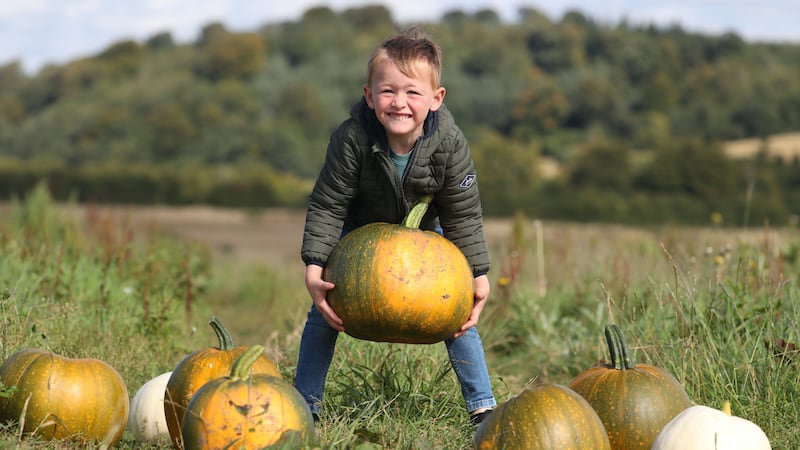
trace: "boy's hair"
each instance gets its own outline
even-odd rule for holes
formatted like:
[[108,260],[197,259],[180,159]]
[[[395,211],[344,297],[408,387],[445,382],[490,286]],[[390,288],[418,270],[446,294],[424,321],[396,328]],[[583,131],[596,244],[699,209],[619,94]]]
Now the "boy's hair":
[[368,62],[367,85],[371,84],[376,65],[387,59],[392,61],[401,73],[409,77],[416,77],[427,68],[430,72],[432,87],[439,88],[441,81],[441,61],[442,57],[441,49],[428,35],[421,26],[416,26],[399,31],[396,35],[382,42],[371,54]]

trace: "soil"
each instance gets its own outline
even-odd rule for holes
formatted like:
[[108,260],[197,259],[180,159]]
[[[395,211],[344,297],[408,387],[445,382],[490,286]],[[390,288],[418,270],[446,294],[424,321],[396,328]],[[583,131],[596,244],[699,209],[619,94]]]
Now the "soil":
[[[119,220],[129,222],[134,229],[158,229],[178,237],[207,244],[215,258],[224,261],[250,263],[254,262],[270,265],[284,265],[288,268],[296,264],[297,268],[303,268],[299,255],[302,239],[305,210],[269,209],[258,211],[248,211],[201,206],[195,207],[170,207],[150,206],[145,207],[102,207],[101,210],[109,212]],[[510,230],[509,221],[500,219],[487,219],[484,224],[487,238],[490,243],[504,238]]]

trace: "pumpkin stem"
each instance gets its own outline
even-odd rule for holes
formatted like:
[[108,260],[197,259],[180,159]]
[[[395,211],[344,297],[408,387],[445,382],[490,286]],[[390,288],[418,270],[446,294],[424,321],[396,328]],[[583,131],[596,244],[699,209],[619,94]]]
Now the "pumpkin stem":
[[235,347],[233,339],[228,330],[225,328],[217,317],[213,317],[209,322],[209,324],[213,329],[218,339],[219,345],[219,350],[231,350]]
[[635,368],[635,362],[630,355],[629,348],[619,328],[616,324],[610,324],[605,327],[605,335],[613,368],[619,370],[629,370]]
[[253,345],[235,360],[232,367],[230,377],[233,380],[240,380],[248,378],[251,367],[264,351],[264,347],[260,345]]
[[421,222],[433,198],[433,194],[428,194],[419,199],[417,203],[412,208],[404,219],[402,225],[409,228],[419,228]]
[[722,409],[721,409],[726,415],[730,416],[732,415],[731,406],[731,402],[727,400],[723,403]]

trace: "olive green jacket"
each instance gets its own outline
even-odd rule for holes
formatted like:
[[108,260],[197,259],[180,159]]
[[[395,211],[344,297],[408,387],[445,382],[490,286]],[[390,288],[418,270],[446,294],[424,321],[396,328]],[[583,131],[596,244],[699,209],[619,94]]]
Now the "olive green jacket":
[[429,113],[425,123],[424,134],[418,139],[402,180],[391,159],[384,129],[363,98],[351,110],[349,119],[343,122],[332,135],[327,149],[325,161],[309,199],[304,231],[301,256],[305,263],[324,266],[330,253],[343,233],[372,222],[400,223],[417,200],[427,194],[434,194],[433,200],[421,224],[422,229],[432,230],[440,226],[444,236],[458,246],[467,258],[476,276],[488,272],[490,261],[483,231],[482,211],[475,169],[465,137],[444,105],[437,111]]

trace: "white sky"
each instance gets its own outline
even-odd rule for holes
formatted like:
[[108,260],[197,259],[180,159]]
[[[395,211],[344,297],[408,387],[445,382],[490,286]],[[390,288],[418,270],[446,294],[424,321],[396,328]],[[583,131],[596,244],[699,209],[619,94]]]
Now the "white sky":
[[598,22],[615,24],[624,17],[631,23],[654,23],[662,26],[677,23],[689,31],[716,33],[734,31],[748,41],[787,41],[800,44],[800,0],[547,0],[535,1],[513,0],[403,0],[392,2],[377,0],[73,0],[0,0],[0,65],[19,59],[27,72],[37,71],[46,63],[60,64],[76,58],[93,55],[122,39],[142,41],[160,32],[169,31],[179,43],[195,40],[204,25],[216,21],[235,31],[254,30],[265,23],[299,19],[303,12],[314,6],[327,6],[338,12],[349,7],[383,3],[388,6],[396,21],[438,20],[445,12],[457,9],[470,13],[485,8],[492,8],[505,20],[514,20],[519,6],[534,7],[558,21],[567,10],[578,10]]

